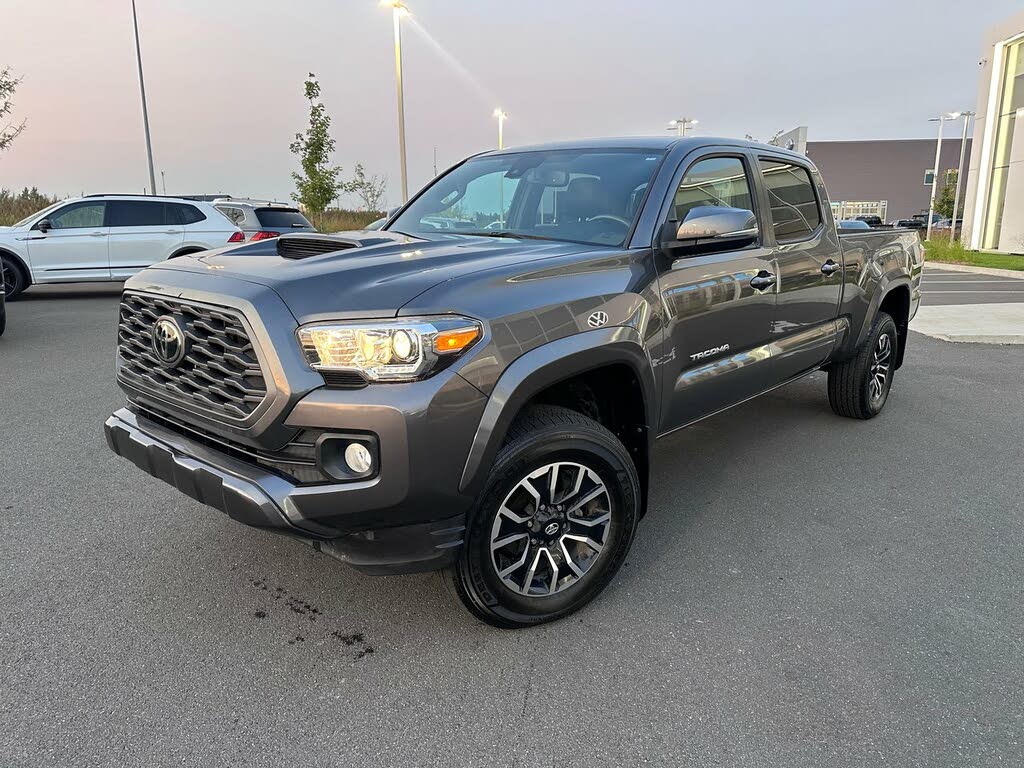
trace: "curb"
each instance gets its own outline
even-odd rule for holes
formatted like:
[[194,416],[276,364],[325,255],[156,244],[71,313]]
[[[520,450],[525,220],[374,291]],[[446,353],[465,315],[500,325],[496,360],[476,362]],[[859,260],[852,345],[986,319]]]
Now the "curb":
[[942,341],[954,343],[974,343],[996,345],[1024,345],[1024,335],[981,335],[959,334],[949,334],[927,333],[914,329],[910,330]]
[[1002,269],[955,264],[949,264],[941,262],[929,262],[926,256],[925,266],[940,269],[958,272],[1006,277],[1024,280],[1024,271]]

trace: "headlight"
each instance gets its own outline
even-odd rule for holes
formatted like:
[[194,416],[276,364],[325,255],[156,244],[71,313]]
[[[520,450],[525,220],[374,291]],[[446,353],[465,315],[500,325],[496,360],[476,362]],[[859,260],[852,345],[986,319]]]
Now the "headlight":
[[318,371],[357,371],[370,381],[408,381],[426,377],[443,368],[480,338],[482,331],[480,322],[456,315],[432,318],[416,318],[391,320],[317,323],[300,327],[296,333],[309,366]]

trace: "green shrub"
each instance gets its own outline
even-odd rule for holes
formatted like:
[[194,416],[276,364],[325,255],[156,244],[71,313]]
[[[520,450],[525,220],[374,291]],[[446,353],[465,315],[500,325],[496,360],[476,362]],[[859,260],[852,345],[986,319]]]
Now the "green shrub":
[[370,223],[386,215],[384,212],[368,211],[355,211],[335,208],[325,210],[321,217],[320,230],[326,233],[361,229]]
[[39,192],[36,186],[30,189],[26,187],[20,192],[16,193],[4,188],[0,188],[0,226],[9,226],[58,201],[59,197],[52,197]]

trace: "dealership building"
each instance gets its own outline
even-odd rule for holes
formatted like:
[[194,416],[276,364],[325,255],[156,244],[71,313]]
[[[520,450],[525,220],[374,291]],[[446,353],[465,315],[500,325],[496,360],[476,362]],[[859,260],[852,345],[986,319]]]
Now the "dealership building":
[[[914,139],[847,141],[810,141],[806,143],[806,153],[814,162],[823,176],[837,218],[851,219],[860,216],[877,216],[887,222],[910,218],[916,214],[927,213],[930,203],[932,174],[935,162],[936,138]],[[943,141],[939,166],[939,189],[960,164],[961,136],[950,139]],[[972,141],[968,139],[966,152],[970,154]],[[964,177],[969,180],[969,170]]]
[[1024,254],[1024,13],[1019,13],[990,30],[984,45],[980,62],[982,71],[977,102],[973,147],[971,153],[964,219],[964,242],[972,248]]

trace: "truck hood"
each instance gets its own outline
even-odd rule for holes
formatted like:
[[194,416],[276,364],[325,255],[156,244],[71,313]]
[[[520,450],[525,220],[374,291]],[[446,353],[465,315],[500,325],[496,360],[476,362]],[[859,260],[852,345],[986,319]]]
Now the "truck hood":
[[587,248],[579,244],[516,239],[442,235],[430,240],[385,232],[362,231],[329,235],[302,235],[286,236],[292,242],[300,242],[336,240],[340,250],[303,257],[284,258],[278,251],[286,237],[220,249],[161,262],[139,274],[158,278],[158,271],[192,272],[197,276],[196,287],[202,288],[202,276],[230,277],[261,285],[277,292],[300,324],[317,320],[396,316],[401,307],[423,292],[443,282],[480,270],[504,265],[571,254]]

